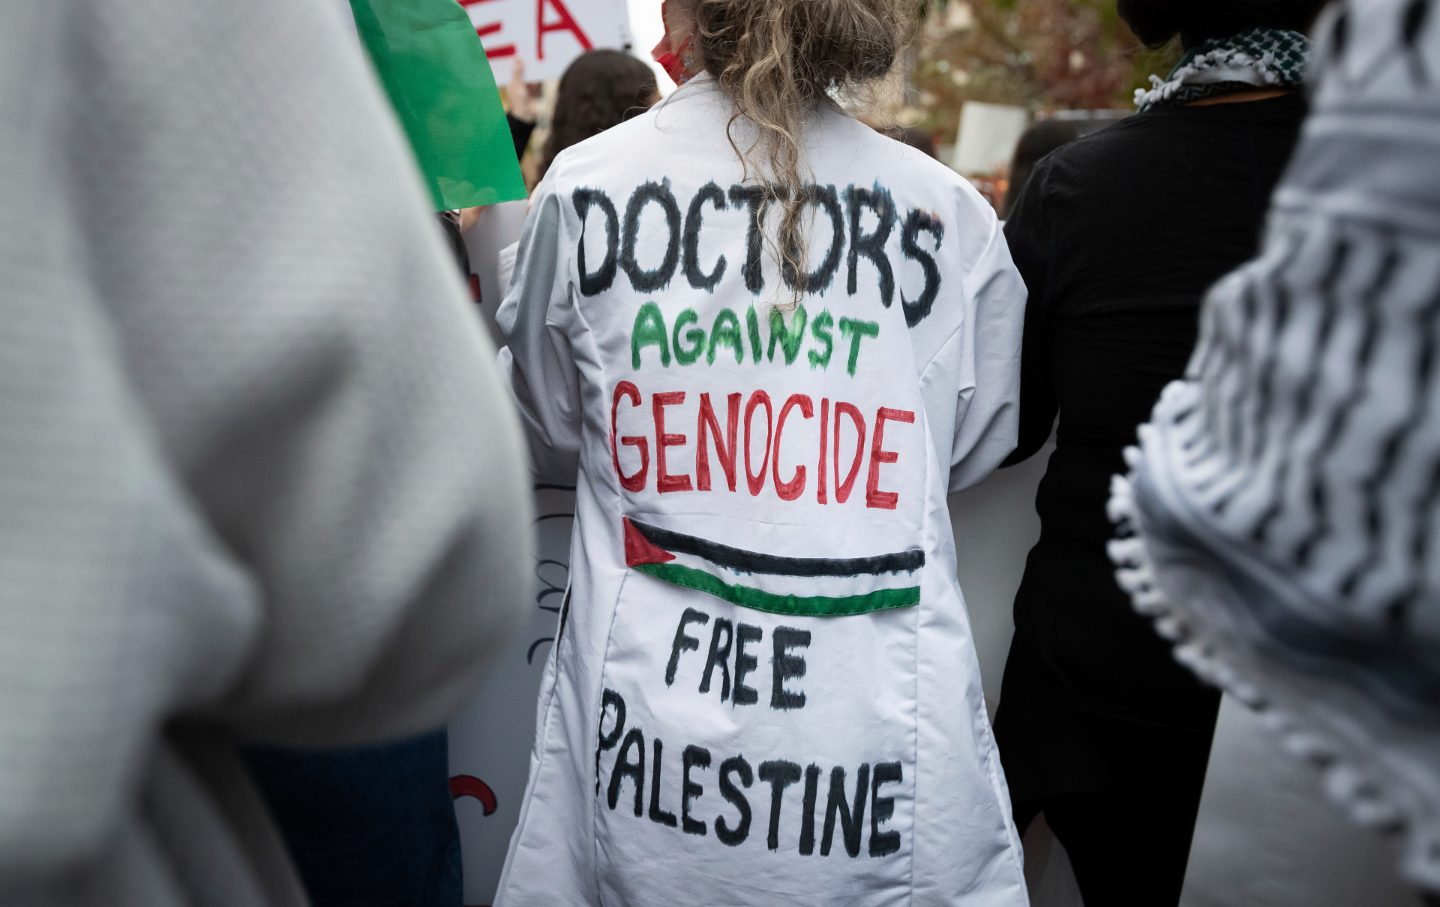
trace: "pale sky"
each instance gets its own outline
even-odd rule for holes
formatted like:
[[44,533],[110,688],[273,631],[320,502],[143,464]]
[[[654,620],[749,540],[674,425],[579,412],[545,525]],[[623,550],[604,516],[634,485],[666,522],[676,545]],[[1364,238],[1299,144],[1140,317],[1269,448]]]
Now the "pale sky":
[[628,0],[631,26],[634,42],[634,53],[642,59],[650,62],[656,71],[662,94],[668,94],[673,85],[660,67],[650,60],[650,51],[663,35],[663,26],[660,14],[660,0]]

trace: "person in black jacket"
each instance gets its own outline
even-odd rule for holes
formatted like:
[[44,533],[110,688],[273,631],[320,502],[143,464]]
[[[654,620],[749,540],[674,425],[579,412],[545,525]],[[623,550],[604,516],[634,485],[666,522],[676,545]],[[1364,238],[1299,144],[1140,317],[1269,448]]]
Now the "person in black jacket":
[[1179,900],[1219,698],[1180,667],[1116,584],[1105,546],[1113,534],[1105,508],[1110,477],[1123,471],[1122,454],[1166,383],[1181,376],[1195,342],[1201,297],[1213,282],[1255,254],[1268,201],[1298,137],[1307,104],[1299,91],[1308,45],[1302,32],[1312,24],[1323,0],[1119,0],[1119,11],[1142,41],[1156,46],[1179,36],[1188,53],[1171,77],[1140,96],[1141,114],[1053,152],[1037,166],[1006,227],[1012,254],[1028,286],[1020,439],[1013,463],[1041,450],[1058,418],[1057,446],[1037,497],[1042,536],[1030,555],[1015,605],[1016,632],[1004,678],[996,732],[1021,832],[1041,812],[1066,849],[1087,905],[1170,905]]

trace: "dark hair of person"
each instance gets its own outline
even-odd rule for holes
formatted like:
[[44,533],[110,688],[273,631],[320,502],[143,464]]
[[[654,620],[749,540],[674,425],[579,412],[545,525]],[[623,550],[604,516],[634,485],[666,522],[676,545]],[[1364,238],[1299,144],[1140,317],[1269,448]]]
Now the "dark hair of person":
[[648,110],[658,97],[657,80],[650,67],[636,58],[620,51],[601,49],[586,52],[572,62],[561,78],[548,136],[542,149],[539,173],[542,178],[560,152]]
[[1148,46],[1159,47],[1178,36],[1187,49],[1206,40],[1225,38],[1253,28],[1285,29],[1304,32],[1310,29],[1327,0],[1117,0],[1118,13],[1138,38]]
[[1009,218],[1036,165],[1051,152],[1079,138],[1084,132],[1084,125],[1081,121],[1051,119],[1040,121],[1031,126],[1021,137],[1011,164],[1009,185],[1003,205],[1002,218]]
[[[671,4],[673,11],[693,19],[696,42],[704,66],[734,106],[731,128],[742,118],[755,127],[757,135],[743,148],[729,127],[726,132],[748,178],[758,181],[763,192],[762,213],[774,204],[780,215],[773,243],[777,260],[794,273],[805,274],[806,212],[811,204],[803,190],[807,165],[803,123],[812,106],[833,92],[856,88],[878,81],[889,72],[910,39],[920,5],[911,0],[683,0]],[[797,304],[801,288],[796,285],[793,299],[776,304],[789,309]]]

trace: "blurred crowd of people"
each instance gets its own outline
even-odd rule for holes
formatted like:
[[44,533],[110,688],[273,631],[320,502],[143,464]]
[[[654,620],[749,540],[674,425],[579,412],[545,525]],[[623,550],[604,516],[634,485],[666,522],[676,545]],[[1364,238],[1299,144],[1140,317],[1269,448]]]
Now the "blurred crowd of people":
[[[1021,837],[1043,815],[1089,905],[1179,905],[1223,692],[1263,717],[1354,820],[1395,841],[1404,884],[1440,904],[1440,214],[1440,19],[1433,0],[1117,0],[1118,13],[1146,45],[1179,44],[1184,59],[1114,126],[1050,118],[1024,135],[1000,212],[937,158],[931,135],[857,120],[833,98],[888,74],[904,48],[915,4],[901,0],[668,0],[655,60],[678,86],[663,101],[654,68],[623,50],[589,50],[570,64],[546,110],[520,64],[504,93],[515,156],[527,162],[529,200],[436,215],[416,187],[409,153],[351,35],[326,3],[87,3],[19,8],[0,41],[0,303],[8,317],[0,368],[0,903],[20,905],[461,905],[461,869],[443,726],[472,692],[517,622],[531,575],[531,477],[578,486],[570,581],[542,686],[529,781],[497,904],[1027,904]],[[993,728],[987,716],[945,499],[1052,448],[1034,505],[1042,527],[1014,602],[1015,631]]]

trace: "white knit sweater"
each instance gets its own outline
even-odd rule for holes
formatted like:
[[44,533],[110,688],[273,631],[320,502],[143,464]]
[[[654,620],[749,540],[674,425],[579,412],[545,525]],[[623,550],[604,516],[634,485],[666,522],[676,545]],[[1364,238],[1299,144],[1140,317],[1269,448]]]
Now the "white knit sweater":
[[0,35],[0,762],[0,905],[254,905],[302,903],[303,896],[232,750],[237,741],[343,746],[438,726],[466,695],[521,604],[530,522],[519,435],[485,341],[427,212],[401,137],[334,5],[323,0],[80,0],[7,5]]

